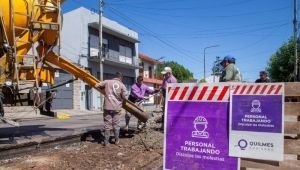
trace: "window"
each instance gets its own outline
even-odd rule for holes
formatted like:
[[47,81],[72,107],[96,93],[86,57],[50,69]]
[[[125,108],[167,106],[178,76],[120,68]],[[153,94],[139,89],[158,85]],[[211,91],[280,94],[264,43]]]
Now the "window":
[[144,62],[141,62],[140,64],[139,75],[144,77]]
[[[90,34],[89,37],[89,44],[90,56],[98,56],[99,48],[99,37],[98,35]],[[107,52],[108,44],[108,40],[103,38],[102,44],[103,46],[102,53],[103,51],[103,56],[105,56]]]
[[149,66],[149,78],[153,78],[152,66]]
[[130,64],[131,64],[133,63],[132,59],[133,61],[132,57],[133,59],[132,53],[132,49],[130,47],[122,46],[124,45],[119,45],[119,56],[120,54],[119,59],[122,63],[123,62]]
[[129,57],[132,58],[132,49],[130,47],[122,46],[124,45],[119,45],[119,52],[121,56]]

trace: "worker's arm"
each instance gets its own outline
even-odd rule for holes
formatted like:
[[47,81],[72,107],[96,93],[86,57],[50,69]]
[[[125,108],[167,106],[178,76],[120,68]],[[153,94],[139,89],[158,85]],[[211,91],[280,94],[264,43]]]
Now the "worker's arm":
[[121,91],[121,95],[122,99],[128,99],[128,93],[126,88],[125,85],[122,85]]
[[155,90],[150,89],[149,86],[146,85],[146,92],[145,90],[146,94],[153,94],[158,92]]
[[95,87],[95,88],[99,88],[100,89],[105,88],[106,82],[107,81],[103,81],[101,82],[96,84]]

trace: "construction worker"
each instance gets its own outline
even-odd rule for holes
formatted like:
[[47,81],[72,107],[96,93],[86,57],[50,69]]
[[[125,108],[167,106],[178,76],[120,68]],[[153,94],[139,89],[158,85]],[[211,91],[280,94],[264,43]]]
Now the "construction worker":
[[120,113],[122,106],[123,100],[127,98],[127,91],[125,85],[122,83],[123,77],[121,73],[117,72],[112,80],[106,80],[99,83],[94,86],[97,88],[103,88],[105,89],[104,100],[104,115],[103,113],[104,121],[104,146],[108,145],[109,143],[110,131],[113,130],[115,138],[115,144],[119,144],[120,121]]
[[[159,92],[159,90],[154,90],[150,89],[147,85],[143,83],[143,77],[138,75],[136,83],[134,83],[131,87],[131,93],[129,96],[128,100],[129,100],[134,103],[138,104],[139,103],[143,100],[147,99],[148,98],[144,96],[146,95],[153,94]],[[125,118],[126,122],[126,125],[124,130],[128,131],[129,127],[129,124],[131,116],[132,116],[130,112],[126,112]],[[141,123],[142,122],[138,121],[137,129],[139,130],[141,125]]]
[[260,78],[255,81],[255,83],[270,83],[271,82],[269,78],[268,79],[268,75],[266,71],[260,71],[259,76]]
[[234,58],[230,56],[226,56],[221,63],[224,68],[224,70],[220,78],[220,82],[241,82],[241,75],[239,70],[235,65],[235,59],[231,59]]
[[[177,83],[177,79],[173,76],[172,71],[173,70],[169,67],[165,67],[163,71],[161,73],[164,77],[161,90],[162,90],[162,93],[164,98],[163,111],[165,110],[166,96],[167,84],[172,83]],[[162,119],[162,123],[161,130],[165,129],[164,128],[164,114],[163,112]]]
[[235,67],[240,74],[241,81],[243,79],[242,76],[242,75],[238,67],[236,67],[236,60],[234,56],[233,58],[231,55],[231,60],[230,58],[229,63],[234,64],[235,66]]

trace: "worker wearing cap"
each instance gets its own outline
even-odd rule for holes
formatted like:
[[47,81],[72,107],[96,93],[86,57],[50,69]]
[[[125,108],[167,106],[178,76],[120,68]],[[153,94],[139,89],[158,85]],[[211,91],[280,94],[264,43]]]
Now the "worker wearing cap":
[[[177,83],[177,79],[173,76],[172,71],[173,70],[169,67],[165,67],[163,71],[161,72],[164,77],[162,85],[162,90],[163,96],[165,101],[163,105],[163,111],[165,110],[166,94],[167,83],[168,84],[173,83]],[[164,113],[162,116],[162,124],[161,129],[164,129]]]
[[[154,90],[150,89],[147,85],[143,83],[143,77],[138,75],[136,83],[134,83],[131,87],[131,94],[130,94],[128,99],[132,102],[137,104],[138,103],[143,100],[146,99],[145,95],[148,94],[153,94],[159,92],[159,90]],[[125,129],[127,132],[129,128],[129,124],[131,116],[132,116],[130,112],[126,112],[125,118],[126,124]],[[139,120],[138,122],[137,129],[140,129],[141,122]]]
[[104,111],[103,115],[104,119],[104,144],[105,146],[109,144],[110,131],[113,130],[115,137],[115,144],[119,144],[120,121],[120,113],[122,106],[123,100],[127,98],[127,91],[125,85],[122,83],[123,77],[121,73],[117,72],[112,80],[106,80],[96,84],[95,88],[103,89],[104,88],[105,89],[104,100]]
[[163,71],[161,72],[164,77],[162,85],[163,96],[165,97],[166,95],[166,90],[167,84],[172,83],[177,83],[177,79],[173,76],[172,71],[173,70],[169,67],[165,67]]
[[226,56],[221,63],[224,68],[224,70],[220,78],[220,82],[241,82],[241,75],[239,70],[235,65],[235,58],[231,56]]

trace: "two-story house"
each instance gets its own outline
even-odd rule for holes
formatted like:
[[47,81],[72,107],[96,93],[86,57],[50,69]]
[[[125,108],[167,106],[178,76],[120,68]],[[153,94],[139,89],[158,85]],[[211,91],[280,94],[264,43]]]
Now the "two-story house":
[[[81,7],[64,14],[64,21],[61,36],[61,54],[88,70],[96,77],[99,79],[100,75],[100,64],[98,54],[99,34],[98,30],[99,24],[99,15],[83,7]],[[103,29],[103,79],[111,79],[116,72],[121,72],[124,77],[124,83],[129,90],[137,76],[139,67],[138,62],[138,33],[118,23],[107,18],[102,17]],[[94,89],[88,86],[84,82],[78,81],[75,82],[73,91],[74,109],[87,110],[99,110],[101,105],[100,100],[100,93]]]
[[[139,54],[140,64],[139,75],[144,77],[144,83],[153,89],[158,89],[162,84],[162,80],[158,78],[158,74],[156,71],[157,65],[161,64],[162,63],[157,60],[152,58],[151,57],[144,54]],[[159,103],[158,98],[154,97],[153,97],[151,98],[150,98],[148,103],[150,104]]]

